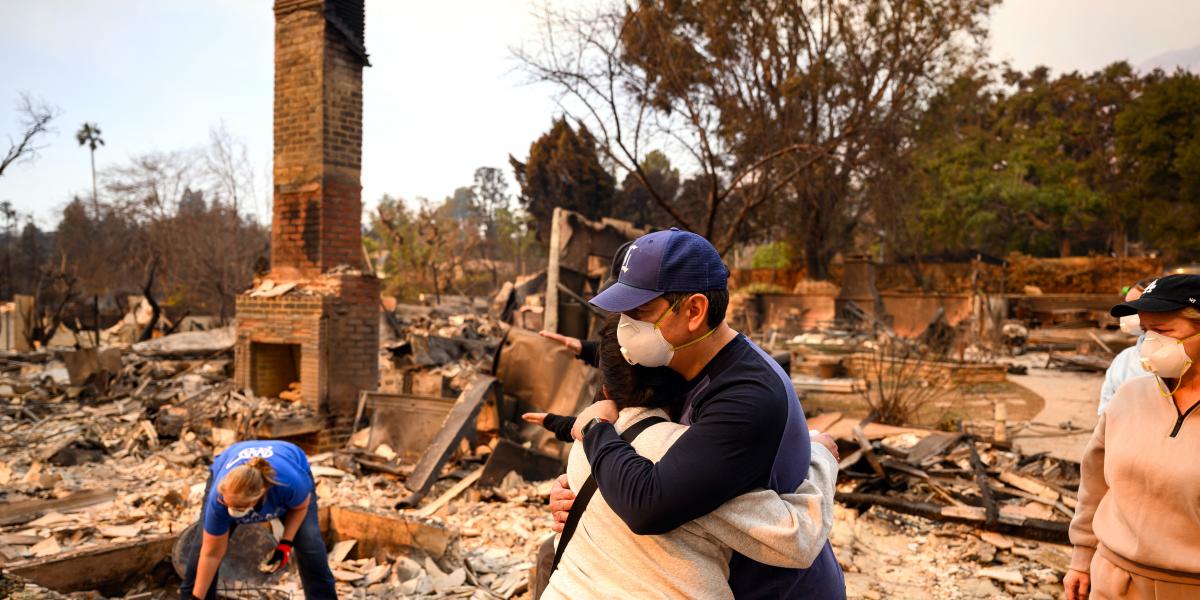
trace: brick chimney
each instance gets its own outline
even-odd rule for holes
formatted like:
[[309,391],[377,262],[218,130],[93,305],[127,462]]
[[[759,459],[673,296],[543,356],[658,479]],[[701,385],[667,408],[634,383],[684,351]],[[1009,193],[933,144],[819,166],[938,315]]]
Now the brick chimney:
[[274,195],[272,245],[272,275],[284,278],[318,275],[341,264],[362,267],[361,224],[362,68],[368,64],[363,46],[363,2],[346,0],[276,0],[276,33],[274,117]]
[[270,274],[237,300],[238,340],[235,350],[235,382],[258,395],[272,397],[298,381],[302,400],[324,418],[323,429],[304,445],[323,449],[340,444],[349,434],[359,391],[378,387],[379,280],[365,271],[361,233],[362,68],[369,65],[363,43],[364,17],[363,0],[275,0],[274,191]]

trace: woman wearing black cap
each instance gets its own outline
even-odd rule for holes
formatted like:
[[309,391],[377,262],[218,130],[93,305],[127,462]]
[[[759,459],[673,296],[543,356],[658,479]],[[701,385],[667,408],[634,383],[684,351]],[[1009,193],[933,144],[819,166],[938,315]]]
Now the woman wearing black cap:
[[1200,413],[1200,368],[1193,366],[1200,358],[1200,275],[1170,275],[1148,284],[1141,298],[1115,306],[1110,313],[1117,317],[1137,314],[1147,335],[1140,349],[1141,363],[1150,374],[1130,379],[1121,386],[1102,415],[1083,456],[1078,504],[1069,532],[1074,551],[1064,585],[1068,600],[1090,598],[1200,598]]

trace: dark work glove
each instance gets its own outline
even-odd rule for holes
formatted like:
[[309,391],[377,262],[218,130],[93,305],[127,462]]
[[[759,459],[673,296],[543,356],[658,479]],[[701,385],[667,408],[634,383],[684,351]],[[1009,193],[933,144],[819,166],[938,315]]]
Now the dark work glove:
[[273,551],[269,558],[260,565],[260,570],[266,573],[275,573],[285,568],[289,561],[293,546],[292,540],[281,540]]

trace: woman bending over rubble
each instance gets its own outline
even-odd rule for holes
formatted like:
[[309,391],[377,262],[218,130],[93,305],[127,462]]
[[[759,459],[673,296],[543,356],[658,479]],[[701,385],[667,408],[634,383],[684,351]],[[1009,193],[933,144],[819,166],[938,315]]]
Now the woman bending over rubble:
[[[794,494],[781,494],[768,490],[757,490],[732,499],[712,512],[662,535],[635,535],[597,492],[588,499],[584,490],[594,485],[582,444],[575,444],[568,460],[567,477],[576,498],[562,535],[558,539],[553,573],[541,598],[609,598],[617,594],[626,598],[679,597],[714,599],[733,597],[728,581],[730,558],[735,551],[762,563],[788,568],[808,568],[822,549],[833,525],[832,503],[838,463],[828,447],[813,441],[810,476]],[[615,427],[640,454],[656,462],[688,427],[668,420],[668,411],[683,380],[671,370],[631,366],[622,356],[616,337],[617,314],[605,323],[599,348],[603,398],[615,401],[620,409]],[[545,413],[528,413],[524,417],[568,438],[573,419]]]
[[1069,530],[1074,552],[1064,583],[1067,600],[1089,598],[1166,599],[1200,598],[1200,413],[1200,369],[1194,366],[1200,354],[1200,275],[1169,275],[1148,285],[1139,299],[1114,306],[1110,314],[1117,317],[1137,314],[1146,336],[1139,349],[1142,365],[1150,374],[1127,380],[1116,392],[1100,418],[1082,459],[1079,501]]
[[335,582],[328,565],[326,551],[319,527],[314,483],[304,451],[293,444],[280,441],[244,441],[232,445],[214,459],[204,495],[205,499],[200,518],[202,541],[198,551],[187,559],[187,570],[181,589],[182,600],[215,600],[217,571],[226,552],[229,540],[238,525],[281,519],[284,533],[276,548],[257,568],[272,574],[286,568],[294,551],[306,599],[323,600],[336,598]]

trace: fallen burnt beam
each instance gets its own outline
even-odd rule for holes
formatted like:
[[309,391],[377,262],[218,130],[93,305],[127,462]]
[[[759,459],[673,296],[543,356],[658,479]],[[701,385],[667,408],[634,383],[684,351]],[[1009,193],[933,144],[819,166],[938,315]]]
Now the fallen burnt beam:
[[327,526],[333,541],[348,540],[357,540],[356,552],[359,558],[403,555],[408,548],[416,548],[436,559],[442,557],[457,537],[457,532],[435,521],[430,521],[405,514],[389,514],[370,509],[334,506],[329,509]]
[[248,438],[261,439],[282,439],[320,432],[326,425],[325,420],[316,416],[308,416],[306,417],[289,417],[277,419],[267,419],[257,423],[248,423],[244,425],[232,420],[226,420],[220,424],[224,427],[238,431]]
[[973,435],[966,434],[962,422],[959,421],[958,426],[959,430],[963,435],[962,439],[967,445],[970,461],[986,512],[986,520],[989,525],[995,522],[1000,514],[990,486],[986,469],[979,456],[975,443],[975,439]]
[[114,500],[116,496],[116,492],[110,489],[91,489],[77,491],[63,498],[45,500],[41,499],[34,499],[0,504],[0,526],[19,524],[34,520],[51,511],[66,512]]
[[168,534],[129,542],[111,544],[5,565],[4,570],[42,586],[63,593],[120,587],[137,580],[153,569],[158,563],[168,560],[179,534]]
[[953,507],[946,507],[933,504],[908,501],[883,495],[862,493],[846,493],[838,492],[835,499],[847,506],[861,507],[875,505],[899,512],[938,521],[967,524],[985,530],[1047,542],[1062,544],[1069,544],[1068,529],[1070,523],[1029,518],[1015,519],[1001,515],[994,522],[989,523],[985,515],[970,511],[957,510]]
[[479,481],[480,485],[487,487],[497,486],[508,473],[514,471],[527,481],[541,481],[553,478],[564,470],[562,461],[557,457],[532,449],[523,447],[509,440],[501,439],[488,458],[485,468]]
[[405,485],[413,493],[399,503],[398,508],[416,506],[432,486],[440,473],[442,467],[449,458],[461,439],[473,425],[486,396],[494,391],[497,382],[495,377],[482,375],[476,377],[459,396],[433,440],[416,465],[413,472],[406,480]]

